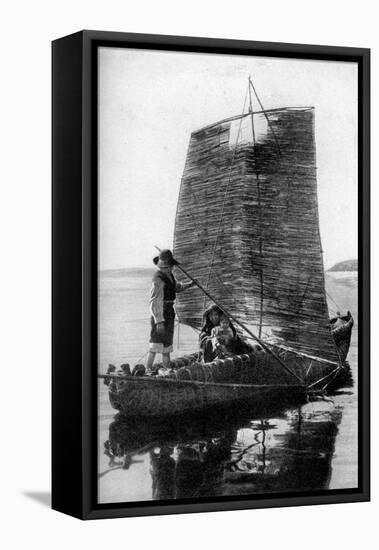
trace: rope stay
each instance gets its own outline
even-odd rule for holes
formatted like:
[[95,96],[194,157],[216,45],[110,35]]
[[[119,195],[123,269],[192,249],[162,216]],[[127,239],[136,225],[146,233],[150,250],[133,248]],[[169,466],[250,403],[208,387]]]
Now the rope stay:
[[325,289],[325,292],[327,296],[333,303],[337,308],[336,313],[342,310],[341,309],[340,307],[327,291]]
[[270,120],[265,109],[264,108],[262,103],[259,97],[255,87],[251,78],[251,76],[249,76],[249,84],[254,92],[255,96],[266,119],[270,130],[271,131],[275,141],[279,156],[281,156],[281,151],[278,139],[273,128]]

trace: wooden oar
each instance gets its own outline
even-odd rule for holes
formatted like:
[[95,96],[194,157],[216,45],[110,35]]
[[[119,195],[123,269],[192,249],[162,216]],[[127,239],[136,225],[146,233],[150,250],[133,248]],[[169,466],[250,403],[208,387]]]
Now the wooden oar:
[[[265,343],[241,322],[224,308],[214,297],[210,295],[208,291],[195,279],[191,276],[183,266],[175,259],[175,266],[183,272],[208,298],[213,301],[215,305],[221,309],[229,319],[233,321],[252,337],[254,340],[258,342],[265,351],[275,358],[280,365],[289,373],[297,379],[302,385],[304,384],[303,380],[286,365]],[[159,252],[162,250],[155,246],[155,247]]]

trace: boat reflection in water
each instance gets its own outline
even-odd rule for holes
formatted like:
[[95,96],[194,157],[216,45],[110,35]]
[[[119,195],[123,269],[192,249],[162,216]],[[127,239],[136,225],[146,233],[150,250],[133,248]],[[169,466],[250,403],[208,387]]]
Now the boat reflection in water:
[[108,469],[99,474],[99,484],[112,483],[110,472],[116,470],[123,471],[123,476],[117,478],[119,487],[117,493],[119,501],[130,500],[130,487],[138,476],[137,467],[144,469],[144,478],[150,472],[151,480],[138,492],[138,500],[163,500],[233,495],[250,495],[274,492],[293,492],[328,489],[331,473],[331,463],[334,451],[335,439],[343,410],[329,401],[318,400],[314,402],[285,404],[273,409],[222,411],[198,418],[168,419],[164,422],[151,422],[144,424],[128,421],[118,415],[109,426],[109,438],[104,444],[104,453],[109,459]]

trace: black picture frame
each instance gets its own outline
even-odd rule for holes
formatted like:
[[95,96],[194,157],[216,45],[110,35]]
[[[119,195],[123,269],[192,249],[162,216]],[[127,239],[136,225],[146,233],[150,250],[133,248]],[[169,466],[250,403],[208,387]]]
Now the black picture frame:
[[[370,499],[370,263],[370,53],[369,49],[171,36],[94,31],[87,30],[58,39],[52,43],[52,109],[53,251],[53,306],[52,453],[52,508],[81,519],[90,519],[165,514],[366,501]],[[274,494],[256,497],[229,497],[169,502],[160,501],[105,505],[96,503],[97,419],[97,118],[97,50],[99,46],[151,49],[321,60],[352,61],[358,63],[358,103],[359,235],[358,323],[359,331],[359,437],[359,487],[355,489],[333,490],[296,494]]]

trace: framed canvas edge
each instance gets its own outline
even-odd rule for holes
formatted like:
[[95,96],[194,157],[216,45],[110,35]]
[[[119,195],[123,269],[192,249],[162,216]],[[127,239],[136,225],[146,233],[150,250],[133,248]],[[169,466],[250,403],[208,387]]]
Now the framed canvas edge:
[[200,500],[196,500],[192,503],[157,503],[154,505],[148,502],[144,502],[139,505],[119,506],[116,502],[112,507],[102,508],[95,508],[89,511],[82,519],[87,520],[147,516],[216,512],[220,512],[289,507],[310,506],[319,505],[342,504],[365,502],[370,500],[369,496],[357,490],[356,492],[344,492],[332,494],[303,496],[277,496],[265,497],[254,499],[238,500],[238,497],[233,500],[224,502],[220,500],[217,502],[204,502]]
[[[63,40],[52,44],[52,389],[52,435],[52,509],[78,517],[83,517],[82,497],[83,493],[82,465],[82,392],[81,375],[83,367],[82,354],[82,229],[83,225],[82,210],[82,154],[81,139],[83,131],[82,108],[83,91],[82,86],[82,58],[83,38],[82,33],[77,33]],[[70,395],[70,405],[66,403]]]
[[[188,37],[180,37],[95,31],[82,31],[72,36],[80,35],[82,42],[82,152],[81,167],[82,205],[82,233],[76,236],[82,244],[82,324],[81,417],[77,419],[81,427],[82,440],[80,469],[81,485],[80,511],[59,510],[84,519],[91,519],[216,511],[368,501],[370,497],[370,390],[369,365],[370,288],[369,253],[370,231],[369,221],[370,135],[370,49],[242,41]],[[95,126],[97,105],[93,102],[96,80],[96,66],[94,52],[99,45],[121,46],[153,49],[165,49],[251,55],[274,55],[278,57],[289,57],[349,61],[357,61],[359,69],[359,135],[358,139],[359,159],[359,345],[360,384],[359,389],[359,467],[360,477],[359,488],[346,491],[325,491],[322,495],[278,496],[232,500],[212,502],[200,501],[189,503],[176,502],[167,504],[152,502],[115,504],[110,506],[96,504],[96,495],[97,419],[97,402],[96,357],[97,334],[94,318],[96,311],[97,288],[95,279],[97,230],[96,163],[97,130]]]

